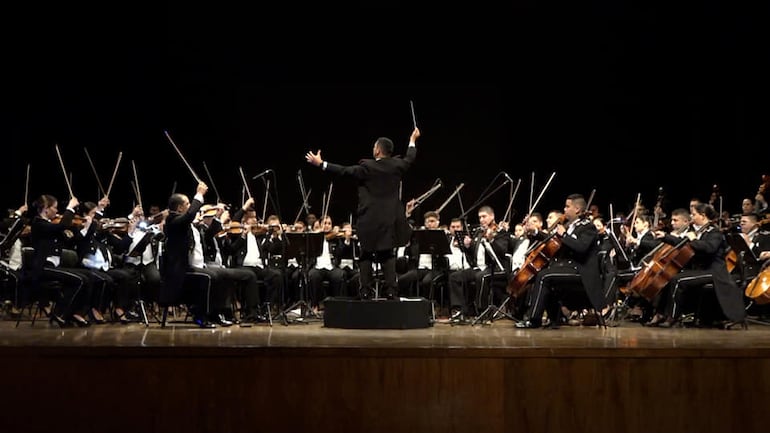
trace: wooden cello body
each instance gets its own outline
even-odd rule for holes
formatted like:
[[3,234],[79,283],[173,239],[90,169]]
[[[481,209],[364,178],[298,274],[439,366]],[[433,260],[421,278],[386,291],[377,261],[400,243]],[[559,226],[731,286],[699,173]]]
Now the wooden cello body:
[[770,267],[766,264],[763,269],[747,286],[744,294],[758,304],[762,305],[770,303]]
[[513,277],[509,282],[506,289],[510,296],[514,297],[518,297],[525,293],[530,281],[543,269],[547,267],[551,259],[561,247],[562,243],[561,238],[555,235],[551,235],[530,251],[522,265]]
[[652,301],[657,295],[668,283],[690,260],[694,256],[695,252],[686,240],[677,245],[663,244],[653,253],[648,261],[643,260],[643,268],[636,274],[627,288],[631,292],[636,293],[650,301]]

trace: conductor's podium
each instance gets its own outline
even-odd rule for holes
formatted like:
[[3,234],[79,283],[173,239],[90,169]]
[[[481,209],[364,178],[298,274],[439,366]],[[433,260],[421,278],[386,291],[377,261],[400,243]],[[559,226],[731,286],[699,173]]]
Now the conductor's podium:
[[401,298],[397,300],[375,299],[367,300],[339,297],[329,297],[324,300],[324,326],[330,328],[359,329],[409,329],[426,328],[432,326],[434,321],[432,306],[430,301],[424,298]]

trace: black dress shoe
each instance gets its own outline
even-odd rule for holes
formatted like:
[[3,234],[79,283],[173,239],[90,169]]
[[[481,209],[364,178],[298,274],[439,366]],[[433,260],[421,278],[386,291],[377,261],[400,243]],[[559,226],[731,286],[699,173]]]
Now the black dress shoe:
[[516,322],[515,327],[521,329],[529,329],[540,328],[541,324],[529,320],[525,320],[525,321]]
[[67,326],[67,322],[65,319],[58,315],[54,313],[49,313],[49,322],[53,324],[54,323],[58,325],[62,328],[66,326]]
[[218,314],[215,318],[214,322],[219,325],[224,327],[228,327],[233,325],[233,321],[229,320],[222,314]]
[[198,319],[194,319],[194,323],[199,327],[205,329],[209,329],[216,328],[216,325],[212,323],[205,319],[197,318]]
[[372,291],[368,289],[360,289],[359,294],[361,300],[368,300],[372,299]]
[[398,294],[394,292],[389,292],[386,294],[386,298],[389,300],[399,300]]

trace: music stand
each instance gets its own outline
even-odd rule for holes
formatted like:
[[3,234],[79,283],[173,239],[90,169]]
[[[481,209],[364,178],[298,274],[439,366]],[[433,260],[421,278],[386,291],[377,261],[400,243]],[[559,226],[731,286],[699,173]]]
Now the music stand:
[[300,308],[300,315],[296,322],[308,317],[320,318],[313,313],[307,301],[309,262],[309,258],[317,258],[322,254],[322,250],[324,238],[324,233],[300,232],[287,232],[283,234],[286,246],[285,253],[287,259],[295,258],[300,268],[299,283],[299,300],[281,312],[277,317],[281,317],[284,325],[288,325],[290,321],[287,314],[291,311]]
[[[451,253],[447,236],[445,231],[440,229],[416,229],[412,231],[412,239],[418,246],[418,254],[427,254],[431,255],[432,263],[432,271],[436,271],[437,265],[436,257],[444,256]],[[430,298],[433,319],[435,322],[435,313],[434,300]]]
[[[497,320],[499,314],[510,319],[515,322],[519,322],[513,316],[503,310],[512,297],[513,296],[508,296],[499,307],[494,305],[492,301],[494,299],[493,292],[494,289],[492,285],[494,277],[502,274],[495,272],[494,266],[492,272],[488,275],[489,289],[489,297],[490,301],[488,306],[477,316],[471,324],[473,326],[479,323],[484,323],[486,321],[490,323]],[[507,277],[508,273],[502,265],[490,244],[486,239],[482,237],[481,242],[487,253],[494,258],[495,267]],[[482,294],[479,287],[479,303]]]
[[738,263],[740,275],[740,280],[741,284],[746,284],[747,278],[747,267],[750,272],[759,264],[759,260],[746,242],[741,234],[735,233],[728,233],[725,238],[732,251],[735,252],[738,259]]

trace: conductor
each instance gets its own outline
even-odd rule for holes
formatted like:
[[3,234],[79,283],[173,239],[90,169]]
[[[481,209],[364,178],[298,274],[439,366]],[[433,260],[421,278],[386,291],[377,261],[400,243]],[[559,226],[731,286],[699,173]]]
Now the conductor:
[[385,282],[387,299],[398,300],[398,293],[394,249],[407,243],[411,233],[405,214],[405,208],[399,197],[399,186],[402,178],[416,157],[416,140],[421,134],[416,126],[411,135],[407,151],[404,157],[392,157],[394,145],[390,138],[380,137],[374,143],[372,151],[373,159],[362,159],[358,165],[344,166],[322,160],[320,148],[316,153],[309,151],[305,156],[307,162],[320,167],[325,171],[335,174],[352,176],[358,183],[358,205],[357,209],[358,235],[362,251],[359,263],[361,284],[361,298],[368,299],[372,297],[373,289],[373,260],[380,262]]

